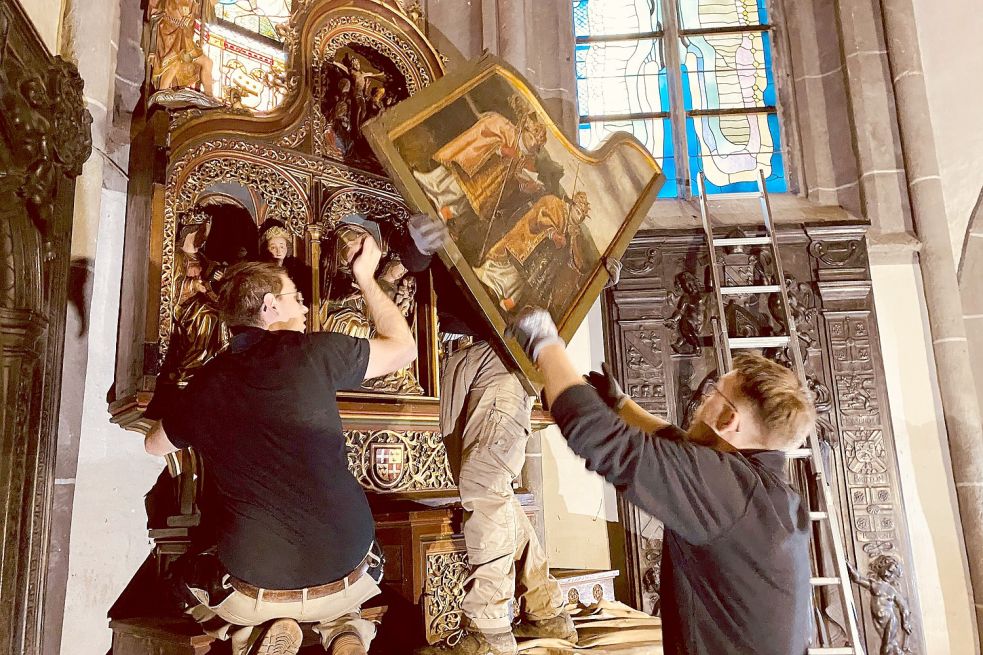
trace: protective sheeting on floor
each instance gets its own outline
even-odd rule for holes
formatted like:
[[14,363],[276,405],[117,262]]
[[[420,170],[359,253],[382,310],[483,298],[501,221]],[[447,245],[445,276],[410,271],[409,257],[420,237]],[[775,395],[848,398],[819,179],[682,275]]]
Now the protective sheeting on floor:
[[592,605],[572,605],[568,607],[577,628],[579,639],[577,646],[561,639],[536,639],[519,641],[519,651],[524,655],[558,655],[572,653],[584,653],[628,655],[663,655],[661,619],[631,608],[621,603],[608,601],[601,601]]

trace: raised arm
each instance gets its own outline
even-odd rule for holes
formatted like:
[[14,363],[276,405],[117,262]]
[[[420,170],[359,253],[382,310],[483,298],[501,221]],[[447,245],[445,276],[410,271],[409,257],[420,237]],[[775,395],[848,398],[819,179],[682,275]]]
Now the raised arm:
[[368,316],[375,325],[377,337],[369,340],[369,357],[365,377],[369,379],[386,375],[404,368],[417,358],[417,345],[405,318],[393,301],[381,288],[375,278],[375,274],[381,255],[380,247],[371,236],[366,236],[359,251],[353,260],[352,269],[355,280],[363,295]]
[[691,543],[705,543],[726,532],[743,516],[757,489],[758,480],[743,458],[677,439],[665,439],[628,425],[613,412],[575,370],[548,314],[540,309],[519,318],[512,331],[543,374],[547,396],[554,418],[572,450],[586,460],[586,465],[625,493],[630,501],[659,519]]

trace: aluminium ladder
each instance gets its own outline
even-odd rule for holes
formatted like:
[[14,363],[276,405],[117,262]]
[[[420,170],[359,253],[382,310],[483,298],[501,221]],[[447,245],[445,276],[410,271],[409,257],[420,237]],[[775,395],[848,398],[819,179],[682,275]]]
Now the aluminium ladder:
[[[710,220],[704,173],[700,172],[697,180],[702,221],[709,251],[709,258],[717,316],[711,319],[719,376],[733,368],[733,351],[787,347],[796,372],[802,384],[809,387],[799,346],[799,339],[791,309],[765,182],[764,172],[759,170],[758,192],[720,195],[714,199],[741,198],[759,200],[764,223],[765,236],[715,237]],[[825,529],[832,547],[832,564],[837,576],[821,577],[822,539],[816,539],[814,529],[811,549],[816,575],[809,580],[813,588],[836,587],[842,604],[845,638],[850,645],[836,647],[824,645],[808,648],[808,655],[864,655],[863,641],[860,636],[851,584],[839,525],[816,432],[812,430],[805,447],[787,453],[790,460],[807,460],[816,493],[810,495],[808,487],[799,491],[809,504],[809,517],[820,530]],[[778,293],[787,334],[778,336],[729,337],[723,297]],[[751,286],[722,286],[721,271],[718,267],[717,248],[756,246],[771,249],[776,284],[759,284]]]

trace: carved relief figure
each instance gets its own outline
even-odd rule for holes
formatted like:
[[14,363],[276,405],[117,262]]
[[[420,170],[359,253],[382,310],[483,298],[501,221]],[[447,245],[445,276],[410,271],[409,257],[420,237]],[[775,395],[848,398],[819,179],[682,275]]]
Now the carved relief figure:
[[204,52],[198,42],[196,21],[200,19],[206,21],[214,14],[215,0],[150,0],[149,9],[152,38],[149,58],[150,62],[153,87],[158,90],[183,88],[200,89],[208,96],[214,96],[212,73],[213,62]]
[[62,174],[75,178],[91,153],[90,127],[92,120],[82,101],[82,81],[74,67],[58,58],[48,72],[48,82],[34,74],[25,74],[11,66],[0,71],[0,136],[8,146],[0,150],[0,180],[25,201],[30,216],[46,243],[46,251],[51,249],[49,224],[54,210],[58,181]]
[[209,261],[201,251],[209,231],[208,221],[182,226],[179,232],[176,262],[179,275],[176,285],[176,302],[169,349],[160,370],[152,401],[146,412],[147,418],[158,419],[174,399],[178,390],[185,387],[197,371],[228,344],[229,334],[218,313],[216,286],[222,278],[225,267]]
[[682,354],[694,354],[699,352],[702,346],[701,332],[706,319],[706,295],[702,286],[692,272],[684,271],[677,274],[675,278],[675,290],[678,296],[674,312],[665,322],[665,326],[678,331],[677,339],[672,343],[673,351]]
[[[854,566],[847,562],[851,578],[855,583],[869,592],[871,597],[871,614],[881,639],[880,655],[906,655],[912,651],[907,646],[907,638],[912,632],[910,611],[897,585],[902,575],[901,563],[894,555],[878,555],[870,564],[870,575],[863,577]],[[899,627],[903,631],[903,635],[899,635]]]
[[[401,98],[406,97],[405,83],[392,68],[392,63],[377,52],[360,48],[357,52],[346,52],[340,61],[329,61],[322,67],[320,109],[326,121],[325,139],[329,145],[338,151],[344,158],[377,167],[374,154],[362,138],[361,125]],[[367,66],[372,66],[376,70],[367,70]]]
[[[352,283],[349,263],[360,251],[362,240],[367,236],[371,236],[381,243],[381,233],[376,225],[359,215],[352,215],[341,220],[334,238],[334,254],[329,264],[327,283],[319,311],[320,326],[323,331],[338,332],[361,338],[373,338],[377,329],[366,312],[364,297]],[[376,279],[380,286],[394,301],[405,317],[409,319],[414,308],[416,282],[397,257],[390,255],[381,266]],[[384,377],[365,381],[363,387],[374,390],[419,395],[424,393],[410,367],[392,373]]]
[[262,232],[261,239],[260,257],[262,261],[269,261],[285,268],[289,276],[295,282],[303,298],[311,298],[312,280],[312,273],[310,267],[306,265],[302,259],[292,254],[293,235],[277,221],[271,220],[264,223],[265,228]]

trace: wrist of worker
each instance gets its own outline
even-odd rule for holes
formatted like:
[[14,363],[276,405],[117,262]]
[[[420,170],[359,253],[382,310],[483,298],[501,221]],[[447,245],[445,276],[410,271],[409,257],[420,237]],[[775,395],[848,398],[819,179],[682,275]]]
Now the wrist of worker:
[[356,284],[360,289],[364,291],[365,289],[377,284],[377,281],[373,274],[369,275],[363,275],[353,274]]

